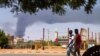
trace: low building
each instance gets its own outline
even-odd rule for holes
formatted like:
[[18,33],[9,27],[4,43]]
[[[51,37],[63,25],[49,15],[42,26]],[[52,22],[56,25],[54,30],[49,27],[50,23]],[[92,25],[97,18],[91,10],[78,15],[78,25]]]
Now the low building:
[[12,36],[9,34],[7,35],[9,48],[13,48],[14,44],[14,36]]
[[59,43],[62,47],[66,47],[68,43],[68,37],[64,36],[59,36],[59,37],[55,39],[55,43]]
[[23,46],[24,40],[22,37],[18,37],[14,38],[14,44],[15,48],[21,48]]

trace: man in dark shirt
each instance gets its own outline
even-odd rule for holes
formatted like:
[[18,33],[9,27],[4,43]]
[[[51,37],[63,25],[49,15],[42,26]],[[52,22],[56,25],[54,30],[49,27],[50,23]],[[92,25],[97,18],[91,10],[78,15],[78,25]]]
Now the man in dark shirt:
[[76,56],[77,52],[78,54],[78,56],[82,56],[80,54],[80,49],[82,41],[81,38],[80,34],[78,33],[78,29],[75,29],[75,56]]

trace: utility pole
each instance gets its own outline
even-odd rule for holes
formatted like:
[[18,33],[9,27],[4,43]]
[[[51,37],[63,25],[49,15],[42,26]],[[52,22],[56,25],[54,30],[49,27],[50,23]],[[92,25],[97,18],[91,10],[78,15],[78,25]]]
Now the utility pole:
[[45,28],[43,28],[43,37],[42,46],[42,50],[44,50],[44,39],[45,35],[44,37],[45,32]]
[[98,46],[99,44],[99,32],[96,33],[97,39],[96,37],[97,43]]
[[[100,41],[100,31],[99,33],[99,36],[98,37]],[[100,46],[100,42],[99,40],[99,44]]]
[[56,33],[57,35],[57,39],[58,37],[58,31]]
[[97,34],[95,32],[95,44],[97,44]]
[[92,38],[91,38],[93,41],[93,31],[92,34]]
[[69,27],[68,29],[68,33],[67,34],[69,39]]
[[68,38],[68,43],[69,41],[69,27],[68,30],[68,34],[67,32]]
[[49,28],[48,30],[48,47],[49,45]]
[[89,36],[90,38],[89,33],[89,27],[88,30],[88,42],[89,40]]

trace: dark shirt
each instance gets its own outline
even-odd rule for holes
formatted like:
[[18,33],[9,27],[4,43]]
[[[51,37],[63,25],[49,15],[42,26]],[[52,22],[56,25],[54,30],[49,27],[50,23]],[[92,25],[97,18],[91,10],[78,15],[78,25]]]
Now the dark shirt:
[[81,38],[80,34],[78,34],[75,36],[75,40],[76,46],[80,47],[82,41]]

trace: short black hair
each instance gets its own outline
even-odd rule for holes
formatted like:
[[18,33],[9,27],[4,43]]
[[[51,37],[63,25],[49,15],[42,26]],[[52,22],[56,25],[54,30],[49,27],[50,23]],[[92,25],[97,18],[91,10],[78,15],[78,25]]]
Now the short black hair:
[[75,34],[78,34],[78,29],[73,30],[75,31]]
[[72,34],[73,31],[71,30],[70,29],[68,33],[71,34]]

